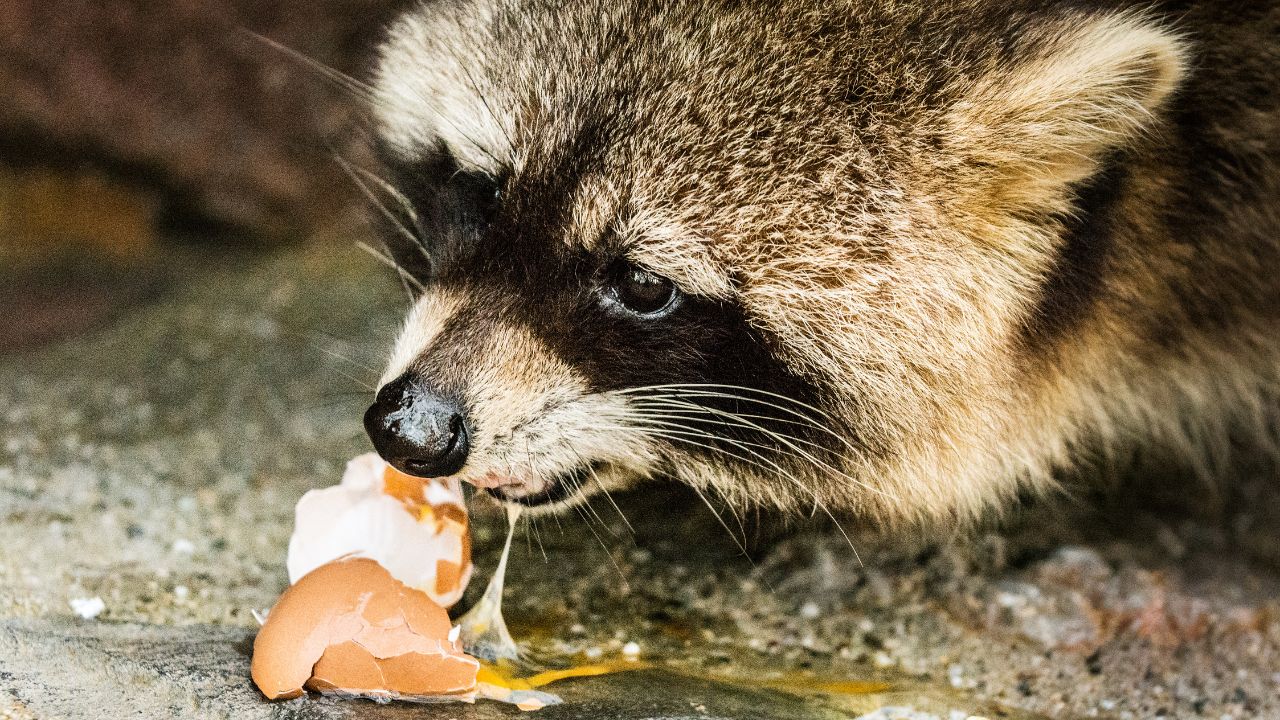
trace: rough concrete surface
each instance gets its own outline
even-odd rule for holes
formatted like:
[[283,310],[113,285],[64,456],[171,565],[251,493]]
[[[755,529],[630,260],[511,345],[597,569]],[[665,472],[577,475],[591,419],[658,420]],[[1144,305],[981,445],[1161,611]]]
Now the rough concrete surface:
[[[617,499],[635,532],[604,499],[579,514],[524,525],[508,582],[508,615],[514,631],[544,657],[618,658],[628,641],[642,649],[635,671],[553,685],[567,704],[538,712],[544,718],[746,718],[1183,717],[1280,718],[1280,572],[1265,552],[1242,551],[1235,529],[1265,539],[1269,531],[1247,514],[1224,531],[1212,522],[1134,513],[1116,522],[1072,522],[1025,520],[1036,543],[990,533],[964,542],[921,543],[919,551],[859,544],[861,563],[839,532],[818,522],[763,532],[747,557],[694,496],[657,486]],[[2,359],[0,367],[0,718],[207,717],[339,718],[360,717],[494,718],[521,714],[504,706],[380,704],[313,697],[277,704],[263,702],[247,678],[255,609],[268,608],[287,581],[283,560],[295,501],[307,488],[335,483],[345,460],[367,448],[359,422],[370,382],[405,301],[389,278],[356,251],[329,247],[235,261],[204,255],[184,260],[188,279],[94,334]],[[502,518],[476,500],[477,560],[482,580],[495,559]],[[96,597],[103,608],[92,620],[75,615],[73,599],[90,615]]]

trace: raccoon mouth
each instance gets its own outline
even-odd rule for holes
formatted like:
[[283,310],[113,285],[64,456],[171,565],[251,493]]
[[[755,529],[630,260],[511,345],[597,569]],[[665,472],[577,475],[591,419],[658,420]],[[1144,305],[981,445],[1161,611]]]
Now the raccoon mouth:
[[520,494],[512,492],[513,486],[506,486],[487,488],[485,491],[501,502],[518,504],[530,507],[549,505],[566,501],[578,493],[585,482],[596,469],[596,464],[590,464],[559,475],[551,479],[543,490],[529,494]]

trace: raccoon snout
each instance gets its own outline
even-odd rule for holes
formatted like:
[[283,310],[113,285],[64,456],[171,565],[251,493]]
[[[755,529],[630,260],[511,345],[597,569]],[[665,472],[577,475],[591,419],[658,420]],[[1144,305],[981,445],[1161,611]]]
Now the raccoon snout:
[[469,434],[466,421],[457,403],[431,390],[408,373],[382,387],[364,417],[365,428],[377,452],[389,463],[400,471],[419,477],[438,477],[456,474],[463,466],[469,453]]

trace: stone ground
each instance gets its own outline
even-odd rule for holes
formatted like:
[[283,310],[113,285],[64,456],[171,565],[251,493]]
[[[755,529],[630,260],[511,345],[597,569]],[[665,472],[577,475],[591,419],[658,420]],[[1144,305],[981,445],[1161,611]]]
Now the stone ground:
[[[553,686],[569,702],[540,712],[544,718],[1026,718],[1280,718],[1280,559],[1260,495],[1227,519],[1138,511],[1124,505],[1095,517],[1082,503],[1015,522],[1006,532],[908,550],[859,541],[860,563],[837,531],[818,523],[757,531],[747,556],[696,499],[672,488],[653,488],[618,499],[635,533],[608,503],[597,501],[590,513],[527,524],[508,582],[508,615],[514,629],[542,652],[618,658],[624,642],[639,643],[644,669]],[[97,328],[38,350],[0,347],[0,718],[190,717],[195,718],[495,718],[520,714],[501,705],[418,705],[309,698],[273,705],[262,700],[247,678],[255,610],[268,607],[287,582],[284,557],[294,502],[307,488],[335,483],[345,460],[367,448],[358,422],[378,360],[404,302],[386,276],[355,250],[302,248],[269,257],[186,255],[154,298],[125,312],[104,313],[92,292],[79,312],[101,318]],[[477,502],[477,563],[492,568],[503,521]],[[93,620],[77,617],[70,602],[98,598],[104,608]]]

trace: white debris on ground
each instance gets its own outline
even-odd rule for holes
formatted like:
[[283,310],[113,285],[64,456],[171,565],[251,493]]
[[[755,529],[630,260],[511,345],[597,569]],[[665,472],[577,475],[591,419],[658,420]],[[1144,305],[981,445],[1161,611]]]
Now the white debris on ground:
[[87,598],[73,598],[68,601],[74,613],[86,620],[94,619],[105,610],[105,602],[98,596]]

